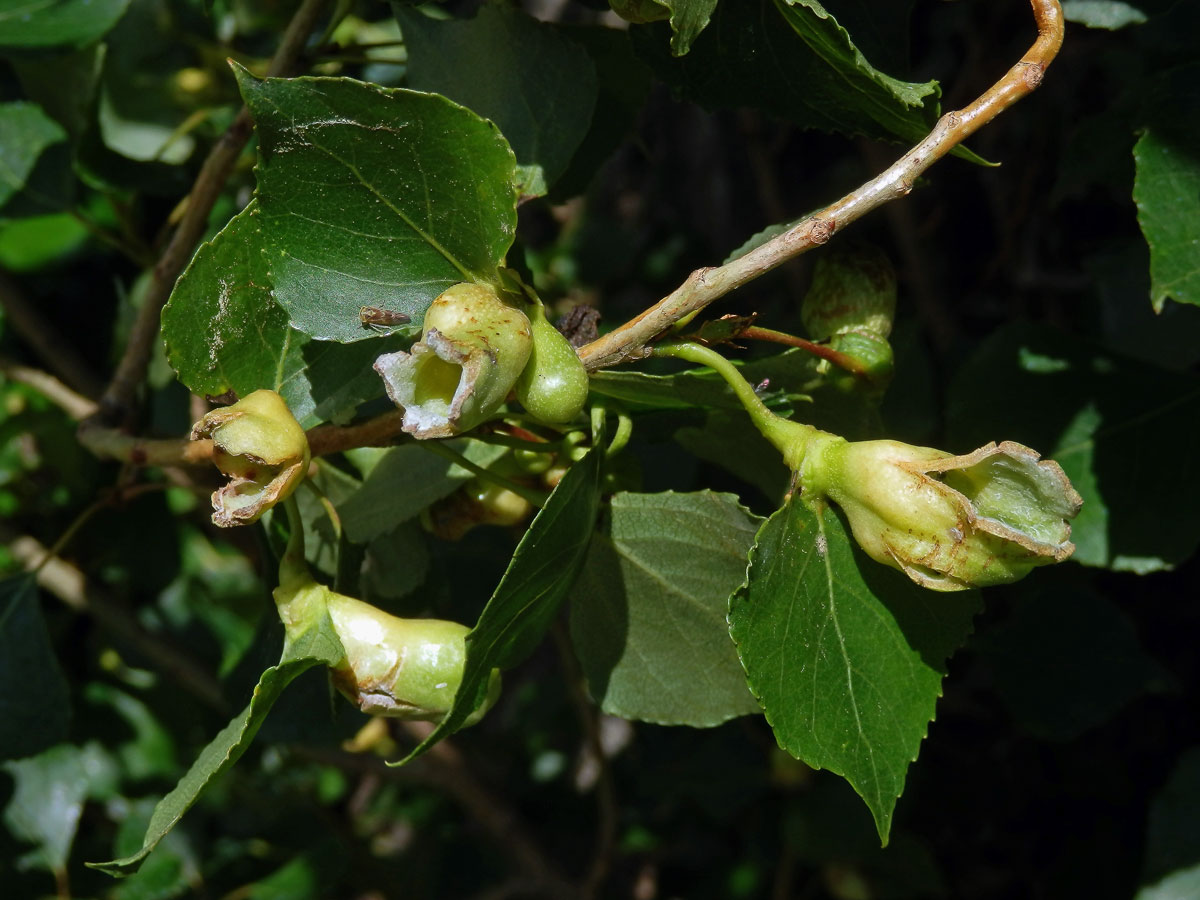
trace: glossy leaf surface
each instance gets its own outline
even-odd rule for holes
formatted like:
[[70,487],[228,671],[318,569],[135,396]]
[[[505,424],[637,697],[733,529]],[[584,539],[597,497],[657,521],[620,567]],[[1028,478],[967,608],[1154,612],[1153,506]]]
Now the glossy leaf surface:
[[601,454],[593,450],[570,468],[525,532],[503,577],[466,639],[467,656],[461,683],[450,711],[432,733],[400,762],[408,762],[460,728],[466,719],[484,700],[491,670],[512,668],[529,655],[545,635],[583,565],[600,502],[599,481]]
[[980,608],[978,591],[944,594],[921,589],[898,572],[870,561],[854,546],[839,516],[827,507],[817,513],[793,498],[759,529],[745,586],[730,601],[729,626],[750,683],[782,748],[814,768],[824,768],[844,776],[869,806],[881,839],[887,843],[895,804],[903,789],[908,766],[915,759],[940,695],[946,660],[971,632],[973,618]]
[[407,84],[414,89],[439,93],[496,123],[511,146],[521,170],[521,194],[542,196],[564,170],[591,124],[597,92],[597,73],[587,53],[554,25],[539,22],[518,10],[487,4],[469,21],[436,20],[410,9],[398,6],[396,13],[409,47]]
[[240,88],[253,115],[259,140],[258,189],[261,234],[275,299],[287,310],[292,326],[314,338],[350,342],[368,338],[357,313],[364,304],[403,313],[419,324],[429,303],[449,285],[470,280],[490,281],[513,240],[516,215],[515,163],[510,149],[494,125],[442,97],[407,90],[385,89],[346,78],[257,79],[238,69]]
[[729,596],[742,584],[759,519],[746,511],[733,495],[707,492],[614,495],[608,525],[594,536],[585,568],[573,593],[571,635],[593,695],[607,714],[665,724],[709,727],[737,716],[760,712],[758,704],[749,691],[725,622]]

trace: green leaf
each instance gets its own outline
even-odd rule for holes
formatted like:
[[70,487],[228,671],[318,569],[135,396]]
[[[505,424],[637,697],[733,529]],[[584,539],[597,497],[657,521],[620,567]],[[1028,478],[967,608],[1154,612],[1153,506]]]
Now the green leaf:
[[[472,473],[423,447],[419,442],[389,449],[373,467],[358,491],[336,505],[347,538],[354,543],[364,543],[385,534],[415,516],[432,503],[448,495],[472,477]],[[477,441],[455,440],[450,444],[474,463],[485,467],[504,454],[505,449]]]
[[65,258],[86,244],[89,234],[86,227],[68,212],[20,219],[16,221],[0,224],[0,266],[12,272],[36,271],[55,264],[65,264]]
[[877,67],[900,74],[910,67],[910,24],[914,0],[896,0],[882,4],[874,0],[823,0],[822,5],[850,35],[856,47]]
[[673,55],[680,56],[686,54],[697,37],[708,24],[717,5],[717,0],[626,0],[626,2],[612,4],[624,15],[631,16],[631,21],[647,21],[667,18],[671,29],[670,46]]
[[378,306],[407,314],[418,324],[430,302],[451,284],[474,280],[492,283],[514,236],[516,218],[515,162],[511,151],[494,125],[440,96],[380,88],[345,78],[256,79],[237,69],[242,95],[254,115],[259,139],[258,200],[261,233],[275,298],[288,312],[293,327],[315,338],[351,342],[370,336],[357,316],[361,305]]
[[1200,543],[1200,507],[1187,499],[1200,495],[1200,472],[1185,449],[1200,443],[1200,379],[1126,359],[1052,329],[1015,325],[996,333],[957,374],[947,395],[950,448],[965,451],[995,439],[1014,440],[1058,461],[1085,503],[1072,525],[1073,560],[1088,565],[1142,573],[1169,568],[1189,557]]
[[425,533],[417,523],[409,521],[371,540],[367,547],[362,567],[363,596],[370,602],[381,602],[385,605],[394,600],[405,597],[425,582],[430,566],[430,560]]
[[1078,23],[1090,28],[1118,30],[1132,24],[1141,24],[1147,21],[1146,14],[1131,4],[1117,0],[1067,0],[1062,5],[1063,14],[1066,21]]
[[122,771],[129,778],[140,781],[152,778],[169,777],[178,770],[174,743],[170,734],[158,720],[152,710],[139,699],[106,683],[95,681],[85,687],[85,698],[91,704],[107,707],[120,718],[132,733],[132,738],[116,747],[112,754],[119,760]]
[[914,761],[941,692],[946,659],[966,639],[980,605],[978,592],[944,594],[921,589],[898,572],[869,560],[854,546],[839,516],[827,506],[817,514],[801,501],[793,498],[761,527],[753,550],[746,585],[730,599],[729,626],[749,681],[782,748],[810,766],[827,769],[845,777],[865,801],[886,845],[896,799],[901,795],[909,762]]
[[566,26],[562,32],[586,51],[596,71],[597,95],[589,129],[572,158],[568,169],[556,183],[553,193],[555,197],[569,198],[585,192],[601,166],[621,145],[634,129],[651,87],[652,77],[650,70],[634,53],[628,32],[596,26]]
[[59,124],[47,116],[37,104],[25,102],[0,103],[0,209],[28,186],[39,159],[48,148],[66,141],[67,134]]
[[1139,224],[1150,248],[1151,299],[1154,309],[1161,312],[1168,298],[1184,303],[1200,305],[1200,244],[1196,237],[1200,232],[1200,157],[1196,155],[1195,145],[1182,144],[1170,135],[1151,127],[1144,132],[1134,147],[1136,170],[1133,197],[1137,207]]
[[612,499],[609,526],[593,536],[587,562],[573,593],[570,633],[593,696],[607,714],[664,724],[710,727],[737,716],[760,712],[758,703],[750,693],[725,621],[729,597],[745,580],[747,556],[760,520],[741,507],[734,495],[705,491],[696,493],[616,494]]
[[265,387],[277,388],[283,382],[283,373],[298,363],[299,351],[307,337],[290,334],[286,312],[273,301],[257,203],[252,201],[210,241],[202,245],[177,283],[162,314],[162,333],[168,360],[184,385],[195,394],[217,396],[232,390],[240,396]]
[[31,574],[0,580],[0,759],[13,759],[35,754],[63,739],[66,735],[70,713],[69,689],[50,642],[40,610],[36,582]]
[[1155,884],[1143,888],[1135,895],[1135,900],[1191,900],[1200,895],[1200,863],[1185,869],[1178,870]]
[[130,0],[43,0],[39,3],[28,0],[0,0],[0,54],[9,51],[40,50],[52,48],[81,48],[97,40],[112,28],[126,11]]
[[[287,313],[272,298],[272,280],[267,266],[259,206],[254,201],[228,223],[212,241],[202,245],[174,289],[161,319],[168,360],[184,385],[197,394],[216,396],[231,390],[241,397],[262,387],[278,390],[302,425],[347,418],[360,403],[384,395],[382,382],[371,368],[374,357],[404,345],[401,336],[389,336],[351,346],[310,339],[306,334],[289,327]],[[356,308],[354,326],[362,329]]]
[[554,25],[539,22],[521,11],[498,5],[484,5],[472,20],[436,20],[410,8],[395,8],[408,50],[407,84],[413,89],[441,94],[496,123],[511,146],[522,171],[521,194],[529,196],[542,196],[564,171],[591,124],[597,93],[596,70],[587,53]]
[[[818,427],[856,439],[873,435],[879,428],[876,404],[868,391],[847,391],[827,382],[827,374],[818,369],[819,360],[805,350],[793,349],[739,364],[740,372],[750,383],[759,387],[761,400],[777,414],[787,417],[795,416]],[[753,430],[741,404],[723,379],[710,369],[693,367],[671,375],[655,375],[634,371],[599,371],[591,375],[589,385],[594,392],[623,401],[634,409],[651,410],[702,408],[727,411],[731,414],[717,418],[722,428],[744,422],[748,434]],[[720,451],[715,447],[701,453],[706,459]]]
[[108,43],[99,43],[83,49],[51,54],[22,55],[9,60],[26,97],[36,103],[74,138],[82,134],[95,117],[94,99],[103,74],[108,47]]
[[936,115],[936,101],[940,92],[936,82],[909,83],[885,75],[870,64],[836,20],[815,0],[720,3],[711,23],[683,59],[667,58],[656,41],[633,36],[644,56],[667,82],[708,107],[731,108],[750,105],[780,116],[806,128],[914,142],[925,136]]
[[300,674],[317,664],[332,665],[343,659],[344,651],[327,613],[323,613],[317,621],[295,639],[285,644],[280,662],[262,673],[249,704],[208,744],[176,786],[156,806],[139,851],[120,859],[86,865],[115,876],[134,872],[168,832],[174,827],[211,781],[229,769],[246,750],[284,689]]
[[14,779],[14,791],[2,818],[13,836],[36,846],[17,862],[20,868],[34,866],[48,870],[63,878],[71,846],[75,837],[84,802],[99,784],[111,779],[112,767],[99,745],[93,743],[82,748],[63,743],[28,759],[6,762],[1,767]]
[[[741,412],[743,407],[725,381],[712,370],[692,367],[670,375],[653,375],[642,372],[602,370],[591,374],[589,387],[598,393],[634,405],[655,409],[713,408]],[[770,391],[763,395],[764,402],[783,415],[792,402],[804,397],[817,374],[813,355],[800,350],[789,350],[739,366],[743,376],[755,385],[767,378]]]
[[462,727],[463,722],[485,700],[490,674],[494,668],[511,669],[530,655],[546,633],[584,563],[600,502],[599,477],[602,454],[593,450],[568,470],[520,541],[504,576],[466,639],[467,654],[462,680],[450,711],[426,739],[395,765],[404,765]]
[[[1145,851],[1145,881],[1156,880],[1171,873],[1177,877],[1191,869],[1193,880],[1200,879],[1200,846],[1196,842],[1197,824],[1200,820],[1200,747],[1193,746],[1184,752],[1165,783],[1155,796],[1150,808]],[[1138,895],[1138,900],[1148,897],[1188,897],[1196,894],[1165,893],[1160,883],[1160,893],[1154,894],[1144,891]]]

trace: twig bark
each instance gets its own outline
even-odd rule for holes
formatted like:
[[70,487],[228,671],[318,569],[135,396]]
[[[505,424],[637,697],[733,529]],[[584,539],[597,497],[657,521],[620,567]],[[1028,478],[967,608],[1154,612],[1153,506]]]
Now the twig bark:
[[72,419],[80,420],[94,413],[98,407],[94,402],[77,393],[50,374],[34,368],[23,365],[5,357],[0,357],[0,375],[17,382],[29,386],[65,411]]
[[[248,110],[244,107],[214,146],[205,160],[188,197],[182,218],[153,270],[144,300],[130,333],[125,351],[110,382],[101,397],[101,414],[106,421],[123,423],[130,418],[134,410],[137,390],[144,377],[159,328],[160,314],[179,276],[189,261],[206,228],[209,214],[252,131],[252,121]],[[268,76],[284,75],[297,60],[328,0],[303,0],[284,33],[279,47],[268,68]]]
[[[118,429],[90,424],[79,431],[79,440],[90,452],[100,458],[117,460],[140,466],[204,465],[212,459],[212,440],[192,440],[185,438],[151,440],[130,435]],[[319,425],[306,432],[313,458],[355,448],[390,446],[402,433],[403,411],[396,409],[351,426]]]
[[695,270],[676,291],[618,328],[579,349],[579,356],[590,371],[648,356],[646,345],[680,320],[699,311],[730,292],[800,254],[827,242],[835,233],[881,205],[909,194],[916,178],[973,133],[1035,89],[1060,48],[1064,32],[1062,12],[1058,0],[1030,0],[1039,35],[1028,52],[999,81],[963,109],[943,114],[929,135],[878,176],[769,241],[722,266]]

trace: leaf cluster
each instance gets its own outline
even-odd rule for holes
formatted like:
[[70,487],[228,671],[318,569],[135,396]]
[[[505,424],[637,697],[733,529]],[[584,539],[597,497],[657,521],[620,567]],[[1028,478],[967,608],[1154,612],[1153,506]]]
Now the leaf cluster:
[[[706,326],[773,412],[854,438],[888,437],[963,452],[992,440],[1017,440],[1058,461],[1084,499],[1071,562],[986,593],[934,594],[864,557],[836,508],[809,505],[792,492],[791,475],[720,377],[660,359],[591,374],[590,416],[550,428],[510,404],[496,422],[434,450],[396,433],[319,452],[299,499],[309,566],[319,581],[399,615],[452,618],[471,625],[463,682],[451,713],[436,727],[367,719],[332,693],[325,670],[341,653],[328,620],[286,645],[269,596],[288,529],[281,514],[236,532],[212,528],[207,512],[216,472],[184,464],[145,467],[147,449],[101,453],[78,426],[140,342],[138,321],[180,215],[211,199],[203,239],[170,293],[128,428],[142,441],[186,435],[200,403],[273,388],[316,440],[339,440],[392,414],[372,361],[413,342],[429,302],[457,281],[530,285],[556,314],[595,305],[603,332],[637,316],[696,269],[739,254],[869,178],[1012,64],[1032,38],[1021,4],[868,4],[852,0],[653,0],[570,4],[540,19],[515,5],[330,5],[302,40],[294,78],[265,76],[294,10],[255,2],[60,0],[40,7],[0,0],[0,841],[4,896],[552,896],[823,897],[1190,896],[1200,870],[1194,835],[1200,811],[1195,634],[1200,485],[1192,460],[1200,426],[1200,99],[1195,86],[1200,15],[1190,2],[1065,2],[1068,42],[1041,89],[916,183],[913,194],[834,238],[881,247],[900,277],[893,384],[868,388],[810,353],[742,338],[748,322],[799,335],[811,266],[797,259],[721,301],[746,320]],[[205,156],[236,134],[243,103],[254,128],[225,176],[207,182]],[[458,731],[483,698],[492,668],[504,669],[505,695],[480,724]],[[543,505],[512,520],[489,504],[514,484]],[[365,328],[363,305],[406,314],[410,325]]]

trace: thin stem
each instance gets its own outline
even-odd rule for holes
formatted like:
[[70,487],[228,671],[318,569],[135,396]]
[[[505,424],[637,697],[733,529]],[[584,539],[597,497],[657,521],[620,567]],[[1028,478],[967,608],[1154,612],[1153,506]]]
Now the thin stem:
[[[126,421],[133,412],[135,395],[145,375],[159,327],[161,310],[207,227],[208,217],[251,134],[252,124],[249,112],[244,106],[204,162],[188,197],[186,209],[176,229],[153,270],[148,288],[115,373],[101,397],[101,413],[110,421]],[[299,56],[328,0],[303,0],[283,35],[278,49],[268,69],[269,77],[285,74]]]
[[[326,493],[317,486],[311,478],[306,478],[302,483],[301,487],[313,493],[329,521],[334,534],[335,539],[340,540],[342,535],[341,519],[334,505]],[[320,467],[319,461],[316,467]]]
[[480,466],[439,440],[429,440],[418,443],[421,447],[451,461],[479,477],[504,488],[520,496],[536,507],[542,508],[548,499],[548,495]]
[[820,432],[813,426],[784,419],[772,412],[757,395],[753,387],[730,361],[714,350],[695,343],[670,343],[656,346],[653,351],[654,356],[678,358],[712,368],[726,381],[760,433],[780,451],[791,468],[796,468],[792,461],[801,458],[809,441]]
[[624,449],[632,435],[633,427],[632,418],[626,413],[622,411],[616,411],[617,427],[612,440],[606,449],[606,456],[612,457],[618,454]]
[[1062,11],[1057,0],[1030,0],[1039,35],[1029,51],[999,81],[963,109],[943,114],[929,135],[878,176],[769,241],[722,266],[695,270],[674,292],[621,326],[578,350],[587,369],[592,371],[649,355],[646,345],[683,319],[788,260],[828,241],[835,233],[881,205],[909,194],[916,178],[973,133],[1036,88],[1061,46],[1064,31]]
[[[283,504],[288,519],[289,531],[288,541],[283,555],[280,560],[279,573],[279,592],[293,595],[299,586],[313,581],[307,566],[303,522],[297,501],[293,495],[286,498]],[[289,620],[280,609],[281,615],[286,625]]]
[[738,334],[739,338],[777,343],[802,349],[811,354],[825,360],[855,375],[866,375],[866,370],[861,361],[825,345],[816,343],[779,331],[753,326],[744,329]]

